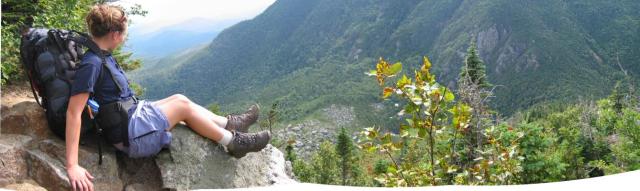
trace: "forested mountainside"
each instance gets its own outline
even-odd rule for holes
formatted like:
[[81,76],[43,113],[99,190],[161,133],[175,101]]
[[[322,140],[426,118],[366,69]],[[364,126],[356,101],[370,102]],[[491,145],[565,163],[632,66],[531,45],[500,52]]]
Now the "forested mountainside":
[[376,85],[363,73],[373,67],[379,57],[404,63],[406,69],[418,66],[423,56],[428,55],[434,64],[434,73],[443,84],[454,88],[466,50],[473,39],[477,44],[480,55],[486,64],[489,81],[496,86],[492,105],[505,116],[540,102],[570,101],[579,98],[590,99],[603,97],[610,92],[615,82],[625,78],[625,73],[636,81],[640,72],[640,11],[640,2],[631,0],[611,1],[590,0],[578,1],[546,0],[533,1],[519,0],[495,0],[487,1],[465,0],[349,1],[317,0],[279,0],[254,19],[242,22],[223,31],[208,46],[190,54],[192,56],[167,58],[164,63],[180,63],[177,67],[157,67],[157,71],[147,74],[139,73],[134,77],[145,87],[148,98],[158,98],[181,92],[201,104],[217,103],[225,110],[237,109],[256,101],[264,105],[279,101],[285,118],[298,119],[332,103],[343,103],[355,106],[359,119],[378,119],[371,111],[380,100],[376,92]]

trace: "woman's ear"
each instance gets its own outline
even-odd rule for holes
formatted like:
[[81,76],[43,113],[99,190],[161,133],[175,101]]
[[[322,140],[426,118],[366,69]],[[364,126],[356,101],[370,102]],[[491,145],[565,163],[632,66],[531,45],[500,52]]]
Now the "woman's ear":
[[115,31],[109,33],[110,37],[110,40],[115,41],[117,41],[119,36],[119,32]]

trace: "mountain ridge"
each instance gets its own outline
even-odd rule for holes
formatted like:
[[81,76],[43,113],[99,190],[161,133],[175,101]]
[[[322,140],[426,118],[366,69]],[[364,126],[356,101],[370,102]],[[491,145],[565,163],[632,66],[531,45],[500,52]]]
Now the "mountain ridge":
[[[370,112],[372,104],[381,103],[374,80],[362,74],[372,68],[378,57],[405,63],[405,72],[411,74],[411,69],[417,67],[422,56],[429,56],[434,64],[434,72],[442,83],[455,88],[455,79],[462,64],[462,59],[471,39],[475,39],[487,67],[489,80],[498,86],[495,91],[496,97],[492,103],[499,111],[507,115],[541,102],[572,100],[580,97],[590,99],[605,96],[617,80],[624,79],[624,75],[612,60],[611,50],[620,49],[617,56],[634,81],[640,69],[634,61],[640,54],[634,47],[640,47],[640,36],[628,31],[640,30],[638,19],[640,15],[632,10],[640,7],[639,2],[625,1],[604,3],[597,1],[566,2],[557,0],[521,1],[418,0],[397,2],[379,1],[331,1],[319,0],[301,1],[278,1],[254,19],[241,22],[221,32],[208,46],[184,61],[181,67],[165,74],[163,82],[151,81],[158,76],[141,79],[141,84],[151,89],[149,98],[157,98],[169,95],[177,89],[200,104],[218,103],[226,110],[236,110],[251,102],[258,102],[268,106],[276,100],[283,104],[283,114],[290,119],[299,119],[329,104],[360,105],[354,109],[362,121],[369,121],[378,114]],[[598,19],[600,15],[608,16],[614,23],[598,22],[593,27],[585,17]],[[609,31],[605,26],[616,29],[627,27],[625,31]],[[602,6],[610,7],[604,10],[597,9]],[[610,13],[605,10],[616,10]],[[389,106],[394,104],[383,102]]]

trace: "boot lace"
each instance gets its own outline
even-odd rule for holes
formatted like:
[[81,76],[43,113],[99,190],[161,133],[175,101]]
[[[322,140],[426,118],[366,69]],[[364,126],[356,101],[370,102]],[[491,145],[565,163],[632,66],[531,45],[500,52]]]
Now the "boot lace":
[[258,142],[257,141],[256,135],[254,135],[242,134],[240,138],[239,136],[239,139],[236,139],[240,145],[248,145],[254,143]]

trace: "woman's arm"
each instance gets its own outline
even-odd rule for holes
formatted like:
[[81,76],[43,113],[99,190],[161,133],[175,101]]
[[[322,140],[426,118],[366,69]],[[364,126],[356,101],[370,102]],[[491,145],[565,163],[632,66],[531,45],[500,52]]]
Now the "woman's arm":
[[81,129],[81,116],[88,99],[90,93],[80,93],[70,97],[66,115],[66,130],[65,134],[66,140],[66,156],[67,164],[66,164],[69,182],[74,190],[93,190],[93,185],[91,181],[93,178],[85,169],[79,166],[78,161],[79,142]]

